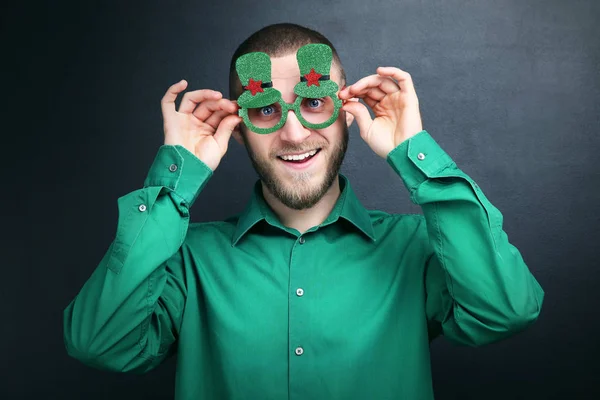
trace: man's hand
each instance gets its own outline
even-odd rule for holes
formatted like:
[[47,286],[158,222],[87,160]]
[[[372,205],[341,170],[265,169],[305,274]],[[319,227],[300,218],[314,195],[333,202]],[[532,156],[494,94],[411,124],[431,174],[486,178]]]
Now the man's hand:
[[[339,98],[346,102],[341,109],[353,115],[357,122],[361,136],[374,152],[385,160],[389,152],[405,140],[415,135],[423,129],[418,100],[410,74],[397,68],[391,67],[379,67],[376,74],[362,78],[352,85],[348,86],[339,92]],[[359,97],[363,99],[366,104],[374,111],[375,119],[371,119],[368,109],[362,103],[358,102]]]
[[178,112],[175,108],[175,101],[177,97],[187,86],[187,82],[183,80],[170,87],[162,99],[161,104],[165,138],[164,145],[181,145],[192,153],[214,171],[227,151],[229,141],[233,130],[243,119],[237,115],[238,106],[235,102],[222,98],[221,92],[210,90],[199,90],[188,92],[183,96]]

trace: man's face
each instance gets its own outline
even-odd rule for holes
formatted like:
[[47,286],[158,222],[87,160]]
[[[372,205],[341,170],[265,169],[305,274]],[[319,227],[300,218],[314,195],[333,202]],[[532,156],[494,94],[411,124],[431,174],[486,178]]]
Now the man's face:
[[[306,128],[301,124],[293,111],[289,111],[286,123],[281,129],[269,134],[257,134],[244,127],[245,133],[241,134],[241,140],[236,134],[236,139],[244,143],[254,168],[262,182],[273,195],[289,208],[300,210],[312,207],[321,199],[336,180],[348,145],[348,127],[352,120],[351,115],[341,111],[336,121],[327,128],[315,130]],[[280,91],[285,102],[292,103],[297,99],[293,88],[300,81],[300,73],[295,54],[293,53],[283,57],[271,58],[273,87]],[[281,156],[308,153],[315,150],[319,151],[303,163],[284,161]],[[340,74],[337,66],[333,65],[330,72],[331,77],[341,89]]]

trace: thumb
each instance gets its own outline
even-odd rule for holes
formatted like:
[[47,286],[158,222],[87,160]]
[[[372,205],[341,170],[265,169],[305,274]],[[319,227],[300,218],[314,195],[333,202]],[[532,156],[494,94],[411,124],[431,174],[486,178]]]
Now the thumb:
[[371,125],[373,121],[368,110],[366,106],[358,101],[351,100],[342,105],[342,110],[346,111],[354,116],[360,131],[361,136],[366,135],[369,130]]
[[236,115],[229,115],[221,121],[214,135],[213,135],[215,140],[221,149],[227,151],[228,143],[235,128],[242,120],[242,118]]

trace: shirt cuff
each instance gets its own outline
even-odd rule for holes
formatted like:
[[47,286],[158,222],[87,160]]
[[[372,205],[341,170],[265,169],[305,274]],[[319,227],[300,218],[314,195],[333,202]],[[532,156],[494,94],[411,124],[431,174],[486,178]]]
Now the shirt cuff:
[[444,151],[430,135],[427,131],[423,130],[414,136],[406,140],[401,143],[389,153],[386,159],[388,163],[402,179],[405,185],[411,192],[416,189],[419,185],[430,177],[434,177],[441,171],[449,167],[456,167],[456,165],[449,155]]
[[155,186],[161,186],[169,188],[184,200],[186,204],[190,207],[196,199],[214,172],[203,162],[183,146],[179,145],[162,145],[159,150],[144,182],[144,187]]

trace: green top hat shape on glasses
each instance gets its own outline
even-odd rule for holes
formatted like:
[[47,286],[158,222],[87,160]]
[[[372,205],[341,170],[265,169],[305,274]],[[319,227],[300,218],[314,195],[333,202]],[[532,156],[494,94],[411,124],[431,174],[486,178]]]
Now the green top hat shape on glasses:
[[[292,105],[284,102],[279,91],[272,87],[271,76],[271,62],[267,53],[255,52],[243,55],[236,60],[236,69],[240,80],[245,90],[238,99],[238,104],[241,108],[239,114],[248,128],[255,133],[264,134],[270,133],[279,129],[285,124],[289,110],[294,110],[299,121],[306,127],[313,129],[320,129],[330,126],[337,118],[342,102],[337,96],[338,85],[330,79],[330,71],[332,63],[332,49],[324,44],[307,44],[298,50],[296,56],[300,71],[301,78],[294,88],[294,92],[298,97]],[[327,102],[331,116],[324,114],[329,119],[315,123],[304,118],[301,108],[306,100],[328,98]],[[281,111],[280,119],[274,126],[260,127],[252,122],[249,113],[257,114],[263,108],[267,108],[271,106],[277,106]]]

